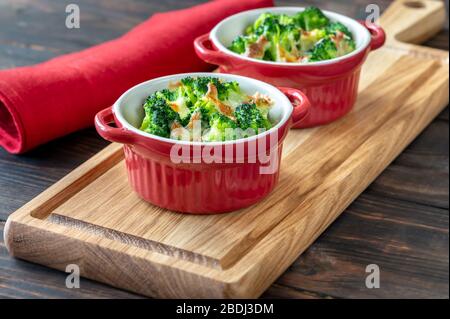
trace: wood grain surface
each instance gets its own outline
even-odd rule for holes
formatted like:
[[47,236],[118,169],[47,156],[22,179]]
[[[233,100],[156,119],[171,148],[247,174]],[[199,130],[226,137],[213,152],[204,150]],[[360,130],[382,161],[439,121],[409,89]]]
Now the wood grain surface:
[[[416,141],[392,164],[324,235],[276,281],[263,297],[337,297],[448,297],[448,110],[443,112]],[[0,213],[2,219],[79,164],[106,145],[90,129],[42,147],[23,157],[13,157],[0,152]],[[87,281],[82,281],[82,289],[74,291],[64,288],[64,274],[8,258],[4,246],[0,246],[0,295],[14,297],[93,297],[130,296],[129,294]],[[100,1],[87,6],[93,12],[109,5],[112,13],[116,10],[121,13],[104,19],[105,25],[99,26],[93,19],[91,28],[104,31],[103,36],[116,36],[111,33],[119,27],[124,32],[134,13],[139,22],[150,12],[166,5],[180,5],[175,1],[142,4],[136,1],[135,10],[112,1],[104,2]],[[47,34],[38,45],[24,39],[25,45],[17,45],[18,37],[11,35],[18,30],[0,33],[0,66],[7,67],[8,63],[3,63],[4,56],[16,50],[33,51],[58,54],[52,47],[64,47],[60,50],[74,51],[55,34]],[[50,16],[58,10],[58,5],[44,1],[31,2],[21,1],[22,9],[14,7],[18,2],[1,1],[0,5],[9,10],[0,10],[0,25],[10,16],[37,13]],[[385,270],[385,289],[368,290],[363,287],[364,269],[368,263],[379,263]],[[358,18],[364,11],[365,1],[356,1],[357,5],[348,5],[348,1],[337,1],[323,6]],[[20,54],[12,53],[12,57],[4,59],[14,65],[27,64],[40,60],[34,56],[30,62],[20,62]],[[436,47],[449,48],[445,33],[432,42]],[[121,20],[123,24],[110,29],[104,27],[125,12],[129,14]],[[56,41],[47,49],[39,50],[46,47],[45,41]],[[14,49],[4,50],[3,44]],[[27,19],[27,23],[33,23],[33,19]],[[390,1],[383,1],[384,7]],[[31,53],[23,56],[30,57]]]

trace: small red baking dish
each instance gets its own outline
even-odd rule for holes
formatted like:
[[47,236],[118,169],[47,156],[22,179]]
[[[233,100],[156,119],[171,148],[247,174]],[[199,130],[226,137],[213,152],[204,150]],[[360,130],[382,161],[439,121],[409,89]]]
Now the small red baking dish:
[[[279,88],[257,80],[235,75],[204,73],[191,73],[169,76],[156,79],[137,85],[122,95],[113,106],[98,113],[95,120],[97,130],[101,136],[107,140],[124,144],[126,165],[131,186],[143,199],[156,205],[177,212],[204,214],[222,213],[237,210],[251,205],[259,201],[270,193],[277,183],[278,179],[283,141],[292,125],[298,125],[308,114],[310,105],[305,95],[297,89]],[[147,96],[154,92],[168,87],[170,83],[176,82],[187,76],[213,76],[228,81],[237,81],[246,94],[261,93],[270,96],[274,104],[268,116],[274,124],[271,129],[258,135],[234,141],[208,143],[200,142],[178,141],[149,134],[138,129],[144,116],[142,105]],[[215,155],[212,161],[211,153]]]
[[198,56],[208,63],[218,65],[220,72],[242,75],[258,79],[277,86],[283,86],[301,89],[308,97],[312,106],[307,119],[301,123],[294,126],[294,128],[302,128],[315,126],[328,123],[341,117],[350,111],[355,103],[357,95],[361,68],[370,51],[380,48],[385,43],[385,34],[382,28],[376,25],[360,22],[339,14],[327,11],[323,11],[331,20],[340,22],[347,26],[354,36],[357,47],[355,51],[345,56],[331,60],[304,64],[282,63],[258,60],[239,55],[227,49],[231,42],[256,20],[260,14],[267,12],[292,15],[304,10],[304,8],[292,7],[280,7],[276,8],[268,8],[246,11],[232,16],[219,23],[211,32],[196,39],[194,44]]

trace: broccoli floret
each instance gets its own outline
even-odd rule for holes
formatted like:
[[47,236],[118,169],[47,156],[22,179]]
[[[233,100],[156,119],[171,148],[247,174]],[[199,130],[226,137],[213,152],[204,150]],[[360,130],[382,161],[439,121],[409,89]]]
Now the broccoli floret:
[[288,36],[289,37],[294,41],[299,41],[301,37],[301,29],[296,26],[297,25],[291,24],[283,27],[282,32],[284,36]]
[[346,26],[339,22],[333,22],[335,23],[330,23],[326,28],[326,30],[327,34],[332,35],[336,35],[337,32],[341,32],[343,33],[350,38],[354,38],[352,34]]
[[189,89],[192,90],[193,94],[198,98],[200,98],[206,94],[208,90],[208,84],[212,83],[216,86],[220,94],[221,89],[222,85],[221,81],[217,78],[213,77],[198,77],[194,78],[190,77],[188,77],[181,80],[182,84]]
[[193,83],[194,79],[190,77],[186,77],[180,81],[181,85],[178,89],[182,91],[178,93],[183,94],[187,100],[187,105],[191,110],[192,111],[194,104],[198,101],[198,97],[195,91],[194,92]]
[[262,35],[266,35],[266,37],[271,38],[274,34],[279,34],[280,28],[278,18],[275,14],[269,13],[265,13],[261,15],[260,15],[258,19],[254,22],[253,29],[255,33],[258,37]]
[[220,141],[231,140],[235,139],[235,130],[237,126],[235,122],[229,118],[219,113],[215,113],[211,116],[210,123],[210,127],[205,133],[202,138],[204,141],[209,142]]
[[300,38],[301,36],[299,28],[292,24],[284,25],[280,25],[278,34],[273,34],[270,38],[270,44],[269,48],[265,52],[263,58],[265,60],[272,61],[297,62],[299,54],[300,48]]
[[177,96],[176,96],[175,92],[171,91],[167,89],[163,89],[163,90],[156,92],[157,96],[166,99],[168,101],[172,101],[176,100]]
[[230,47],[229,45],[229,50],[230,50],[236,53],[241,54],[245,53],[247,45],[247,42],[244,36],[240,36],[233,40],[233,41]]
[[202,97],[206,93],[208,88],[207,87],[208,83],[212,82],[214,80],[210,77],[198,77],[194,78],[190,77],[187,77],[183,79],[182,78],[181,82],[186,89],[190,91],[198,98]]
[[264,24],[273,23],[276,21],[276,18],[274,14],[270,13],[267,12],[260,15],[254,23],[253,26],[254,31]]
[[222,101],[228,101],[232,100],[238,96],[240,98],[242,94],[238,83],[234,81],[230,82],[223,82],[219,79],[215,77],[199,77],[197,78],[187,78],[182,80],[183,86],[187,87],[196,95],[197,99],[200,99],[207,93],[209,84],[213,84],[217,88],[218,98]]
[[239,54],[244,54],[247,50],[248,47],[253,44],[257,41],[259,37],[255,34],[247,34],[249,35],[245,35],[237,37],[228,48],[228,49]]
[[[280,60],[286,60],[286,54],[288,57],[292,53],[297,53],[298,46],[298,42],[300,38],[300,33],[299,26],[294,22],[296,22],[294,18],[283,14],[279,15],[265,13],[259,17],[252,28],[257,36],[263,36],[269,41],[270,45],[265,51],[263,56],[263,60],[275,61]],[[292,60],[297,60],[293,58]]]
[[206,122],[209,126],[210,119],[212,115],[218,112],[215,105],[210,101],[203,99],[204,100],[199,100],[195,105],[195,109],[200,111],[202,116],[202,121]]
[[296,21],[295,21],[294,17],[289,16],[285,14],[280,14],[282,15],[278,15],[278,23],[282,26],[291,26],[295,25]]
[[220,82],[219,80],[219,84],[214,83],[216,86],[218,90],[218,96],[221,101],[226,101],[236,94],[241,95],[241,91],[239,85],[236,81],[226,82]]
[[[206,116],[210,116],[209,115],[216,111],[214,105],[208,102],[204,97],[208,90],[208,84],[213,83],[216,85],[220,84],[218,78],[208,77],[198,77],[196,78],[188,77],[181,80],[181,82],[187,95],[191,95],[194,97],[190,100],[195,101],[190,108],[192,113],[194,110],[201,109],[203,114]],[[208,121],[210,119],[205,119]]]
[[300,40],[301,51],[306,52],[312,50],[317,42],[326,37],[327,35],[326,31],[323,29],[313,29],[315,30],[302,32],[302,33]]
[[234,40],[229,48],[230,50],[239,54],[244,54],[249,46],[257,42],[258,38],[259,37],[254,34],[249,34],[251,35],[240,36]]
[[293,53],[298,56],[298,53],[301,35],[300,30],[292,25],[289,25],[284,27],[279,37],[279,45],[283,48],[285,52],[289,53]]
[[140,129],[148,133],[156,135],[163,137],[170,137],[170,126],[172,122],[178,119],[177,113],[172,110],[169,106],[166,100],[161,92],[157,92],[148,97],[144,105],[145,117],[143,121]]
[[267,50],[266,50],[262,59],[262,60],[269,61],[276,61],[277,57],[276,52],[273,50],[269,50],[271,49]]
[[250,35],[254,33],[254,25],[249,25],[246,29],[244,33],[246,35]]
[[318,42],[310,53],[309,61],[314,62],[333,59],[339,57],[343,56],[349,53],[354,51],[356,49],[356,45],[353,39],[343,34],[340,35],[327,37],[323,39]]
[[261,113],[254,103],[245,103],[236,108],[235,112],[235,116],[239,127],[244,130],[251,129],[255,131],[255,134],[258,134],[260,130],[266,130],[270,129],[272,125],[268,119]]
[[230,82],[226,82],[222,83],[222,84],[218,90],[219,99],[227,105],[231,107],[233,109],[240,105],[244,100],[248,99],[247,95],[241,91],[240,87],[238,83],[234,81]]
[[314,62],[332,59],[338,57],[338,50],[334,42],[329,38],[324,38],[316,44],[316,45],[311,53],[310,62]]
[[[201,121],[201,127],[202,131],[204,131],[210,127],[210,123],[211,117],[213,114],[217,113],[215,106],[210,103],[200,101],[196,103],[196,110],[195,108],[193,112],[193,116],[197,115],[195,114],[200,114],[200,119],[195,119]],[[191,124],[194,125],[194,123]]]
[[186,89],[190,91],[198,98],[206,94],[207,90],[207,85],[210,81],[210,77],[199,77],[197,78],[187,77],[183,79],[182,78],[181,82],[186,88]]
[[191,102],[189,98],[185,93],[184,86],[181,85],[175,90],[164,89],[155,93],[156,97],[165,100],[170,108],[178,114],[178,118],[180,122],[184,125],[189,121],[191,113],[190,112],[189,106]]
[[191,88],[184,85],[180,85],[174,93],[176,97],[175,97],[174,101],[175,100],[182,98],[184,102],[188,108],[192,108],[195,103],[197,102],[198,98]]
[[302,12],[297,15],[295,19],[298,23],[304,30],[308,31],[325,27],[329,24],[330,21],[319,8],[315,7],[308,7]]

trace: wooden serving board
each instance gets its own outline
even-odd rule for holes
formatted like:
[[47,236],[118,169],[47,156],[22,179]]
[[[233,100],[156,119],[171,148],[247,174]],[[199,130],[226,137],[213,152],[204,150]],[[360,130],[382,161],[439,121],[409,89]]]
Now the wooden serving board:
[[84,164],[10,216],[5,228],[5,243],[13,256],[62,270],[69,264],[79,264],[83,276],[142,294],[157,297],[258,297],[345,209],[448,104],[449,75],[448,52],[403,43],[408,42],[419,43],[439,31],[445,19],[444,3],[439,1],[417,1],[399,0],[383,15],[381,22],[389,37],[385,47],[371,55],[364,68],[359,97],[355,110],[344,118],[330,125],[312,129],[291,131],[285,143],[279,186],[267,199],[250,208],[229,214],[208,216],[181,215],[158,208],[144,202],[135,195],[128,185],[121,146],[113,144]]

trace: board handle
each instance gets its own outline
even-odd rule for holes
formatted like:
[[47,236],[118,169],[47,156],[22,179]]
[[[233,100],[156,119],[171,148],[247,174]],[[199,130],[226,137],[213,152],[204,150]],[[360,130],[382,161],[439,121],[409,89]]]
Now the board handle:
[[443,1],[433,0],[396,0],[391,5],[384,13],[380,20],[380,25],[385,29],[387,36],[387,41],[391,46],[401,42],[413,44],[421,44],[435,35],[443,29],[446,19],[446,9]]

